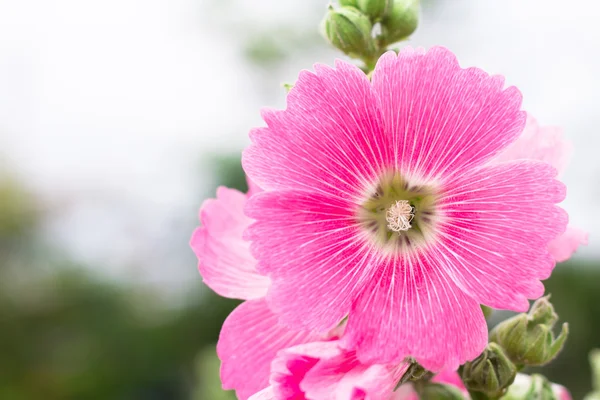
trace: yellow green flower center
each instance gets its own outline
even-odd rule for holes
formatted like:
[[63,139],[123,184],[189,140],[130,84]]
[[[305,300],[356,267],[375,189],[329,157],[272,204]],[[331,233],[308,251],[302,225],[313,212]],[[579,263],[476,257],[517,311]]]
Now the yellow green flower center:
[[437,216],[436,209],[437,196],[434,189],[430,186],[418,185],[412,185],[398,173],[390,173],[381,177],[374,190],[366,196],[366,200],[359,207],[356,214],[357,219],[362,228],[366,230],[376,243],[386,248],[396,251],[407,251],[423,243],[434,234],[434,228]]

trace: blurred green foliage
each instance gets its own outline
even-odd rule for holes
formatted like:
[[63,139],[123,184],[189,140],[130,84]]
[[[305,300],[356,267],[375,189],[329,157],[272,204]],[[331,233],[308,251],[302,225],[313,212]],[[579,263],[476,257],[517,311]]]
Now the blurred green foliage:
[[[186,398],[191,387],[196,353],[205,346],[213,344],[216,340],[220,324],[235,304],[212,295],[195,299],[181,309],[165,310],[146,295],[134,293],[129,289],[114,283],[104,282],[78,269],[62,266],[59,272],[22,289],[23,299],[0,297],[0,318],[2,325],[0,336],[0,399],[163,399]],[[29,294],[37,290],[34,300]]]
[[[43,216],[30,195],[13,180],[3,179],[0,183],[0,353],[0,399],[21,400],[60,399],[187,399],[204,387],[219,388],[218,371],[207,379],[197,377],[197,355],[201,351],[213,354],[221,323],[238,302],[220,297],[199,285],[182,306],[176,308],[164,303],[153,293],[91,273],[91,269],[61,258],[34,239]],[[44,251],[42,257],[31,257],[40,253],[40,245]]]

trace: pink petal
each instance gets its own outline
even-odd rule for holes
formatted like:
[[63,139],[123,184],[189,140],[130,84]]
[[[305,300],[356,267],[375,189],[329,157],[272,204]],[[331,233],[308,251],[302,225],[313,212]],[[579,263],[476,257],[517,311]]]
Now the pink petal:
[[524,127],[526,115],[520,111],[521,94],[514,86],[503,90],[504,80],[502,76],[491,76],[477,68],[461,69],[453,53],[442,47],[433,47],[428,51],[406,47],[397,55],[393,52],[385,53],[378,62],[372,78],[373,88],[378,96],[385,124],[385,133],[391,136],[394,164],[403,174],[424,178],[432,178],[457,173],[479,165],[490,159],[518,137]]
[[378,274],[374,277],[353,306],[348,322],[345,335],[342,339],[345,346],[356,350],[360,360],[365,363],[374,362],[384,363],[397,361],[411,355],[424,367],[433,371],[445,369],[455,369],[461,364],[478,356],[487,344],[487,328],[485,319],[478,303],[463,293],[446,274],[443,264],[436,260],[414,254],[407,254],[400,262],[390,259],[383,262],[378,267]]
[[[529,114],[526,126],[520,137],[493,160],[492,163],[497,163],[522,159],[532,159],[546,162],[556,168],[560,175],[565,170],[571,156],[572,150],[572,144],[562,138],[562,130],[557,127],[540,127],[537,121]],[[558,263],[569,259],[579,246],[587,244],[587,233],[576,228],[568,227],[566,232],[554,240],[549,245],[549,250]]]
[[259,269],[271,277],[273,282],[268,295],[269,304],[285,323],[325,332],[335,326],[347,315],[354,297],[363,285],[362,275],[371,269],[372,256],[357,239],[359,228],[350,223],[354,218],[346,202],[336,198],[303,192],[279,191],[261,193],[251,198],[246,209],[249,216],[261,216],[247,231],[247,238],[252,240],[252,250],[260,261]]
[[[343,399],[354,400],[387,400],[392,398],[394,388],[402,374],[398,374],[396,370],[386,365],[377,364],[368,366],[362,365],[351,370],[342,377],[336,391],[336,397],[331,397],[331,400]],[[324,395],[328,392],[315,390],[313,397],[316,399],[329,399],[326,397],[322,397],[321,393]],[[312,393],[309,384],[309,379],[307,376],[307,393]],[[311,381],[316,383],[316,378]],[[401,370],[405,372],[406,368]]]
[[466,174],[444,185],[444,197],[439,201],[443,215],[440,227],[440,239],[431,254],[432,258],[446,264],[445,270],[458,286],[480,303],[499,309],[510,309],[516,311],[526,311],[529,306],[527,299],[535,299],[543,294],[544,288],[540,281],[549,277],[556,262],[548,251],[548,243],[565,230],[568,218],[565,212],[554,204],[564,200],[565,185],[554,179],[557,171],[546,163],[521,161],[486,167]]
[[200,218],[203,226],[196,229],[192,236],[190,244],[199,259],[198,268],[206,284],[217,293],[225,297],[244,299],[251,299],[264,297],[270,283],[269,279],[256,271],[256,261],[252,256],[249,249],[250,244],[242,238],[243,231],[251,224],[252,220],[244,215],[243,211],[247,196],[236,190],[220,187],[217,191],[217,199],[209,199],[204,202],[200,211]]
[[351,400],[367,399],[380,400],[386,400],[391,398],[395,384],[409,366],[405,363],[398,365],[363,365],[358,361],[354,352],[345,350],[340,347],[338,340],[328,342],[315,342],[297,346],[281,351],[273,364],[272,371],[272,380],[276,397],[283,399]]
[[392,400],[419,400],[419,398],[417,394],[414,390],[412,384],[408,383],[404,384],[393,393],[391,398],[389,399]]
[[492,161],[495,163],[525,159],[544,161],[558,170],[560,175],[565,170],[573,151],[571,143],[563,139],[562,131],[560,128],[551,126],[547,127],[540,127],[535,118],[528,114],[525,128],[517,140],[509,146]]
[[258,392],[269,385],[270,365],[279,350],[299,344],[316,340],[317,336],[307,332],[293,331],[278,323],[277,317],[270,310],[264,300],[249,300],[237,307],[224,322],[217,346],[217,353],[222,362],[221,369],[221,378],[224,389],[235,389],[240,400],[245,400],[251,395]]
[[570,258],[580,245],[588,245],[588,233],[577,228],[568,226],[565,232],[550,242],[548,247],[550,252],[557,262],[562,262]]
[[266,190],[281,189],[307,189],[317,192],[325,192],[340,196],[351,195],[356,187],[378,175],[388,162],[389,145],[381,125],[381,119],[377,100],[373,94],[369,80],[363,72],[355,66],[338,60],[335,69],[322,65],[315,65],[315,73],[303,70],[287,99],[287,109],[283,111],[263,111],[263,118],[268,126],[251,132],[252,145],[243,153],[243,165],[246,172],[256,183]]
[[[308,372],[317,365],[321,358],[331,359],[331,358],[340,360],[339,368],[344,368],[343,363],[342,351],[337,344],[337,340],[328,342],[314,342],[292,347],[281,351],[272,363],[271,372],[271,381],[276,398],[285,399],[304,400],[306,396],[305,390],[301,385]],[[332,381],[328,380],[328,384],[335,384],[339,378],[335,377]]]
[[257,184],[248,177],[246,177],[247,181],[248,187],[247,197],[250,197],[255,194],[263,191]]
[[266,388],[255,394],[251,396],[248,400],[277,400],[273,391],[273,387],[270,386]]
[[564,386],[556,384],[552,384],[552,388],[555,395],[560,400],[572,400],[570,393]]

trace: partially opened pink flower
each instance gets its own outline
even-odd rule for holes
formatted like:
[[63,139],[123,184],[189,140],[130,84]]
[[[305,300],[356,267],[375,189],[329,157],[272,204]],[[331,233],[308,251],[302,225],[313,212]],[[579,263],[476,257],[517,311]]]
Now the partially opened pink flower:
[[235,389],[240,400],[245,400],[251,395],[268,386],[271,362],[279,350],[302,343],[320,339],[323,337],[306,331],[291,330],[278,323],[278,319],[270,310],[264,298],[270,283],[269,279],[256,272],[256,261],[249,252],[249,245],[242,237],[242,233],[252,221],[242,213],[249,195],[261,190],[251,183],[248,196],[236,190],[220,187],[217,191],[217,198],[205,200],[199,213],[202,226],[195,230],[190,243],[199,260],[199,270],[206,284],[222,296],[247,300],[235,309],[223,324],[217,348],[218,357],[222,360],[221,371],[221,380],[225,389]]
[[[364,365],[356,357],[355,352],[343,349],[337,339],[325,342],[314,342],[296,346],[280,351],[272,364],[271,379],[271,386],[250,397],[250,400],[411,400],[420,400],[418,395],[410,382],[396,388],[398,382],[408,369],[409,363],[378,365]],[[432,378],[432,382],[456,387],[466,400],[470,398],[466,389],[458,373],[454,371],[443,371]]]
[[[548,163],[556,168],[560,177],[568,165],[572,152],[572,145],[563,139],[561,129],[557,127],[540,127],[537,121],[532,116],[528,115],[526,126],[520,137],[500,154],[493,162],[499,162],[529,159],[543,161]],[[587,245],[588,233],[569,225],[565,232],[549,243],[549,250],[558,263],[569,259],[580,245]]]
[[487,343],[487,330],[480,303],[499,309],[528,310],[528,300],[542,296],[544,288],[540,280],[549,276],[555,264],[547,244],[565,231],[568,215],[554,204],[564,200],[565,190],[551,164],[535,161],[488,163],[516,139],[525,126],[526,114],[520,110],[522,96],[515,87],[504,88],[504,80],[475,68],[462,69],[451,52],[439,46],[428,51],[406,48],[397,55],[391,51],[381,57],[370,81],[359,68],[339,60],[335,69],[316,64],[314,73],[303,71],[288,97],[287,110],[262,113],[267,126],[251,132],[252,145],[244,152],[243,165],[249,177],[265,190],[249,199],[246,213],[257,221],[246,231],[261,271],[272,279],[267,301],[286,324],[325,332],[349,314],[343,345],[356,351],[361,362],[387,364],[412,356],[429,370],[451,369],[479,355]]
[[365,365],[358,360],[354,351],[349,351],[340,346],[339,340],[330,340],[304,344],[281,350],[272,364],[271,377],[271,387],[253,396],[250,400],[268,399],[279,400],[394,400],[408,397],[406,395],[399,397],[394,391],[396,384],[408,368],[409,364],[404,362],[398,364],[380,365]]

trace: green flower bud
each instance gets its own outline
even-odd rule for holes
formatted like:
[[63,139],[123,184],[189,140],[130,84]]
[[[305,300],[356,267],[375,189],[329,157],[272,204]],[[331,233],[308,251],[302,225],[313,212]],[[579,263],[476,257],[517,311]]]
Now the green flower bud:
[[417,29],[419,18],[419,0],[393,0],[392,10],[387,14],[381,23],[382,32],[380,38],[382,44],[387,45],[397,42],[411,35]]
[[462,373],[462,378],[465,385],[469,391],[481,392],[490,397],[495,398],[499,397],[505,393],[506,389],[514,380],[516,373],[516,367],[508,358],[500,346],[494,343],[489,343],[485,350],[479,357],[472,361],[465,364]]
[[530,309],[529,314],[532,321],[538,324],[545,324],[551,328],[555,325],[558,320],[558,316],[555,312],[553,307],[549,300],[551,295],[549,295],[539,299],[534,303]]
[[340,50],[351,57],[365,59],[371,58],[375,52],[373,40],[371,35],[372,25],[368,17],[355,8],[351,7],[341,7],[337,9],[330,8],[324,20],[324,32],[327,40]]
[[358,0],[339,0],[340,7],[341,6],[349,6],[357,8],[359,8],[358,5]]
[[465,397],[458,388],[454,386],[436,383],[425,383],[420,387],[416,388],[420,399],[450,400],[464,400]]
[[562,386],[553,384],[544,377],[537,374],[530,376],[522,374],[518,374],[514,382],[510,387],[506,395],[501,400],[563,400],[565,395],[570,396]]
[[393,4],[393,0],[357,0],[358,6],[357,8],[361,10],[365,14],[374,22],[377,22],[384,18],[391,12]]
[[520,314],[497,325],[490,334],[490,341],[497,343],[505,349],[506,353],[513,362],[518,365],[537,366],[545,365],[554,359],[562,349],[568,335],[568,324],[563,324],[561,334],[555,338],[552,329],[558,318],[547,296],[536,301],[527,314]]

